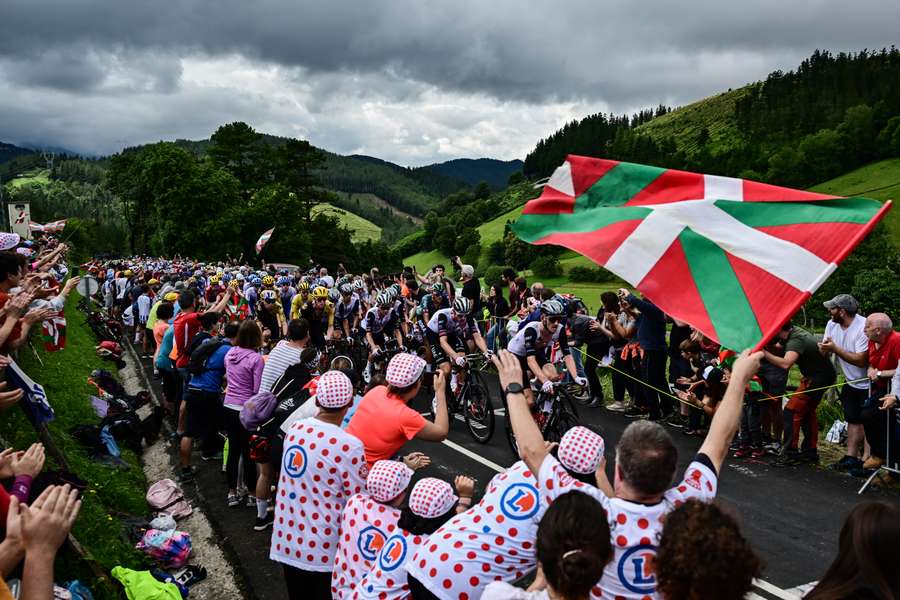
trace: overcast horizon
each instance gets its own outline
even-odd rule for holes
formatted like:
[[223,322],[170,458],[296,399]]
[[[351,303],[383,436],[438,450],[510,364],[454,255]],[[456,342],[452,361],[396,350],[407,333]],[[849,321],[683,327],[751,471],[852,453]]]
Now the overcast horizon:
[[11,0],[0,5],[0,141],[59,147],[90,155],[112,154],[124,147],[163,140],[208,138],[219,125],[244,120],[260,132],[306,139],[318,147],[341,154],[366,154],[411,167],[458,158],[524,159],[536,142],[570,121],[601,111],[627,114],[660,104],[679,106],[765,77],[770,71],[794,69],[817,48],[836,52],[887,48],[895,41],[900,3],[880,0],[859,5],[819,0],[800,6],[769,0],[736,5],[707,1],[678,5],[652,0],[640,3],[572,1],[564,4],[460,1],[453,4],[399,0],[389,3],[315,2],[302,5],[284,0],[202,2],[175,0],[167,5],[89,1]]

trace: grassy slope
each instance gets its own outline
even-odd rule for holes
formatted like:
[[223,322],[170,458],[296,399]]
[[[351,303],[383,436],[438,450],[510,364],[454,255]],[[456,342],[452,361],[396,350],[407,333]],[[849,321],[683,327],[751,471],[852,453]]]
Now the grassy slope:
[[[862,196],[879,200],[900,200],[900,158],[895,158],[872,163],[811,188],[812,191],[843,196]],[[895,206],[885,217],[885,223],[895,243],[900,245],[900,214]]]
[[[94,368],[110,368],[111,363],[100,360],[94,353],[95,340],[82,315],[76,308],[79,296],[74,292],[67,303],[67,347],[63,350],[52,354],[44,351],[38,332],[32,334],[32,342],[43,365],[27,345],[20,349],[18,363],[27,374],[43,386],[57,418],[47,426],[57,444],[68,458],[75,474],[90,483],[73,533],[107,572],[117,565],[143,569],[143,558],[120,535],[121,525],[112,511],[119,511],[137,515],[147,514],[148,508],[144,498],[147,483],[137,457],[131,452],[123,449],[123,456],[131,467],[124,470],[104,466],[92,460],[68,432],[74,425],[98,423],[99,419],[91,407],[89,396],[97,390],[86,381]],[[16,448],[23,449],[38,439],[34,430],[18,407],[4,412],[0,427],[4,440]],[[91,580],[85,566],[76,561],[72,552],[64,552],[57,564],[56,576],[59,581],[79,577],[86,581],[98,598],[115,597]],[[46,469],[57,468],[48,454]]]
[[696,149],[696,142],[703,127],[707,128],[713,148],[726,148],[737,138],[733,118],[735,102],[750,90],[749,85],[745,87],[715,95],[679,108],[667,114],[654,119],[640,126],[635,130],[649,135],[655,139],[673,136],[679,149],[690,152]]
[[13,179],[6,183],[7,186],[13,189],[28,185],[44,185],[49,183],[49,171],[46,169],[40,169],[23,173],[21,177]]
[[380,239],[382,230],[379,226],[364,218],[353,213],[336,207],[329,204],[320,204],[313,208],[313,215],[324,213],[336,216],[342,225],[346,227],[352,231],[352,237],[355,242],[362,242],[368,240],[376,241]]

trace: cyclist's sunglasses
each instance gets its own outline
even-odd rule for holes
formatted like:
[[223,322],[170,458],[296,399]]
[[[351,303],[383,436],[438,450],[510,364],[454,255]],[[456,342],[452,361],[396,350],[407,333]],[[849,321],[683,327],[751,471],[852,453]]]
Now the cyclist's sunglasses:
[[547,317],[549,323],[559,323],[562,321],[562,317]]

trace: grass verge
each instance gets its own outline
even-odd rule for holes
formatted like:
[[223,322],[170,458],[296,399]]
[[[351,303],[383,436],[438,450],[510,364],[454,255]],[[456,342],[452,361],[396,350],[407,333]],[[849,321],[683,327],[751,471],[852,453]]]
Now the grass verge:
[[[36,334],[31,337],[34,351],[26,345],[19,350],[18,363],[29,376],[43,386],[57,418],[47,425],[51,435],[69,462],[72,472],[90,484],[84,495],[83,506],[72,533],[107,573],[117,565],[140,569],[147,564],[144,558],[122,535],[122,524],[116,516],[119,511],[142,516],[148,513],[145,495],[147,484],[138,457],[132,452],[123,449],[122,456],[130,468],[113,468],[94,461],[68,432],[74,425],[96,423],[100,421],[90,404],[90,395],[97,390],[86,381],[94,368],[110,369],[111,363],[103,361],[94,354],[95,339],[82,314],[76,307],[79,297],[74,292],[67,303],[67,345],[63,351],[47,353]],[[117,588],[96,579],[84,563],[71,550],[59,554],[56,572],[57,582],[79,578],[91,588],[97,598],[118,598]],[[7,410],[0,426],[0,435],[15,448],[22,449],[37,440],[37,434],[20,408]],[[48,453],[46,469],[58,468]]]

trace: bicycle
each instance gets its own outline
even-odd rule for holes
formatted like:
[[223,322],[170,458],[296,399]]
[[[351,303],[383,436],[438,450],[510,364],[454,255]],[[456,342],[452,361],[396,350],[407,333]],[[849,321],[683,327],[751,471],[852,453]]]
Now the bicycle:
[[[561,381],[553,383],[553,393],[547,393],[540,390],[535,390],[535,399],[532,414],[541,432],[543,439],[549,442],[559,442],[564,434],[570,429],[580,424],[580,420],[573,398],[568,392],[566,383]],[[507,440],[514,456],[519,458],[519,452],[509,416],[508,406],[505,395],[502,395],[506,416],[505,428]]]
[[462,415],[470,434],[477,442],[485,444],[491,439],[494,429],[494,409],[483,373],[489,362],[480,354],[470,354],[465,356],[466,362],[464,366],[454,366],[453,370],[464,375],[464,379],[455,393],[451,393],[448,399],[448,411],[451,415],[455,413]]

